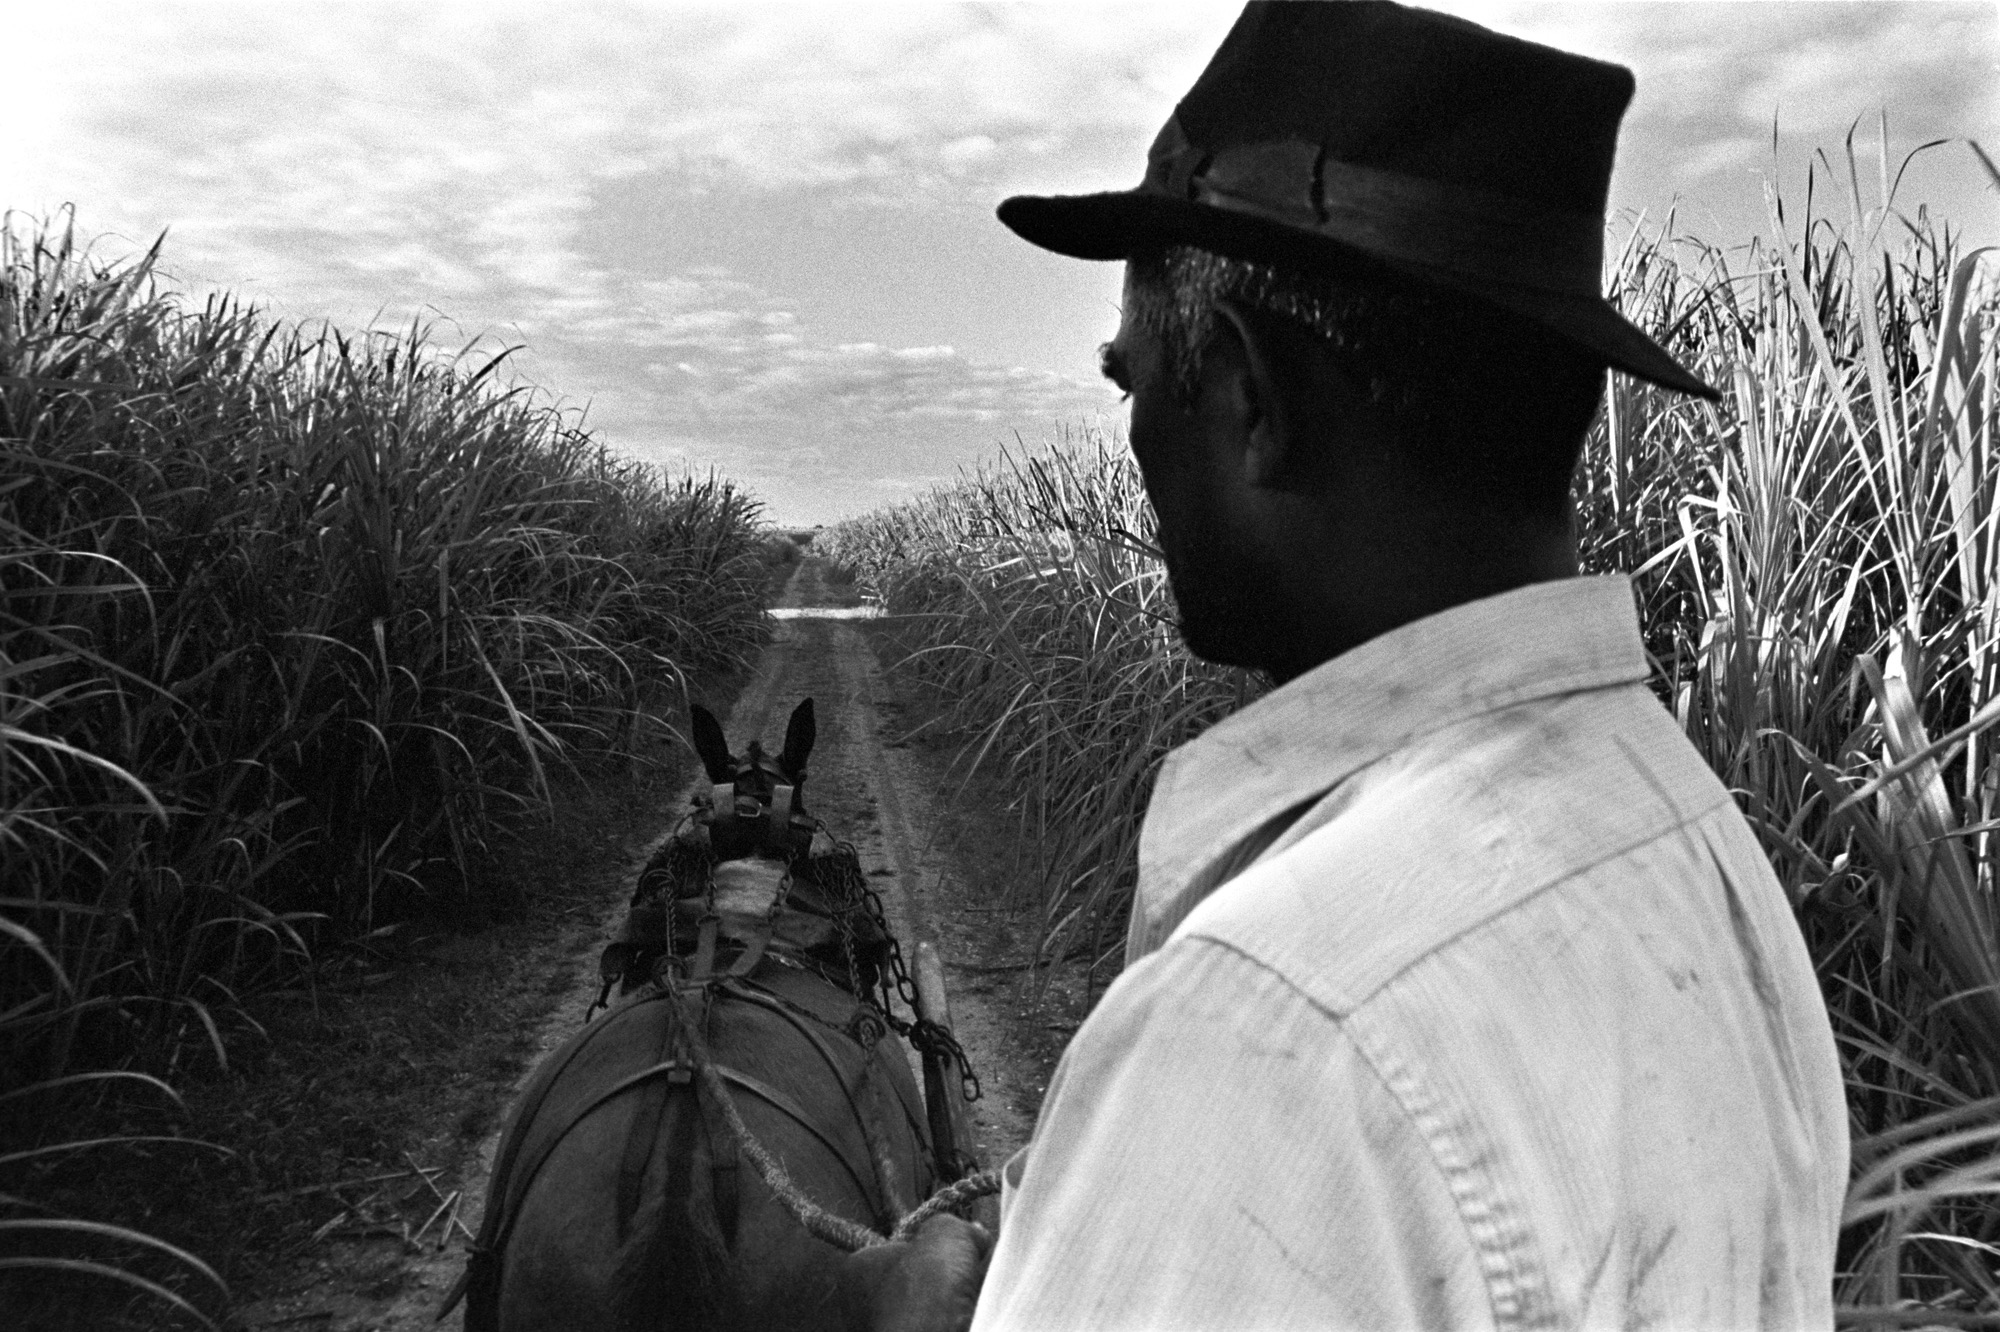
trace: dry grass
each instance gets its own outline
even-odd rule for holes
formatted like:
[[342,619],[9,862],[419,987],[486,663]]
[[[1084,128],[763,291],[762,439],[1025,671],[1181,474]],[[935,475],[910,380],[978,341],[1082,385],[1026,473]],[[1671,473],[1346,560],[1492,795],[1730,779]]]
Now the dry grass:
[[[1931,220],[1898,215],[1889,181],[1865,191],[1849,152],[1844,222],[1771,214],[1775,242],[1735,258],[1664,228],[1630,235],[1609,284],[1624,311],[1728,393],[1713,409],[1616,376],[1576,480],[1586,566],[1635,574],[1661,698],[1742,803],[1795,903],[1833,1013],[1850,1092],[1856,1160],[1836,1295],[1855,1326],[1911,1301],[1944,1316],[2000,1311],[2000,1268],[2000,956],[1993,895],[2000,774],[1991,727],[2000,717],[1999,297],[1991,270]],[[1003,461],[921,501],[846,524],[816,543],[894,610],[917,614],[921,640],[903,667],[945,688],[979,758],[1002,766],[1043,874],[1034,900],[1049,953],[1089,948],[1110,970],[1135,871],[1136,829],[1160,756],[1257,692],[1257,683],[1195,662],[1178,646],[1135,470],[1115,440],[1089,430]]]

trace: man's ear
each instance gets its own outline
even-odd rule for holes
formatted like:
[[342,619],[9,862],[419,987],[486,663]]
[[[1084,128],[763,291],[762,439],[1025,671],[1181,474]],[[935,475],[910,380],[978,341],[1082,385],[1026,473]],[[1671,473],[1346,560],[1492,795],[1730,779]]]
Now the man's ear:
[[1245,476],[1253,486],[1276,489],[1296,467],[1295,413],[1290,399],[1293,386],[1285,381],[1286,360],[1271,321],[1259,312],[1233,300],[1218,301],[1216,310],[1225,327],[1217,332],[1234,341],[1242,359],[1239,373],[1232,376],[1226,387],[1231,396],[1230,407],[1243,431]]
[[1225,327],[1219,334],[1235,343],[1242,362],[1240,372],[1227,387],[1244,431],[1246,480],[1257,487],[1287,491],[1317,490],[1340,430],[1339,418],[1347,416],[1358,401],[1353,383],[1310,335],[1239,301],[1218,300],[1216,309]]

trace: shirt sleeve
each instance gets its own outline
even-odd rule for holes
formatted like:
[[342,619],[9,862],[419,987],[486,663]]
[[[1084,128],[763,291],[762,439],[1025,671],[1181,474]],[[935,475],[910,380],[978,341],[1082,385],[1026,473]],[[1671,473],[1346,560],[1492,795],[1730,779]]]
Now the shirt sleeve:
[[1423,1137],[1335,1019],[1262,965],[1215,941],[1181,937],[1126,971],[1073,1040],[1049,1089],[1017,1188],[1012,1190],[973,1326],[976,1332],[1056,1332],[1061,1329],[1487,1328],[1493,1325],[1491,1305],[1466,1226]]

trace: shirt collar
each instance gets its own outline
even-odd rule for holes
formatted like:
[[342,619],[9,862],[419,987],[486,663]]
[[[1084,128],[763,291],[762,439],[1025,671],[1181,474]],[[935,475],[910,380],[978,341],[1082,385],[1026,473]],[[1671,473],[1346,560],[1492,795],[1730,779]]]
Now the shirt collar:
[[1135,927],[1157,942],[1214,884],[1204,882],[1237,844],[1278,815],[1325,793],[1345,778],[1422,736],[1494,710],[1543,697],[1644,681],[1651,672],[1639,634],[1629,578],[1603,575],[1536,583],[1430,615],[1370,640],[1284,685],[1171,753],[1160,771],[1142,829]]

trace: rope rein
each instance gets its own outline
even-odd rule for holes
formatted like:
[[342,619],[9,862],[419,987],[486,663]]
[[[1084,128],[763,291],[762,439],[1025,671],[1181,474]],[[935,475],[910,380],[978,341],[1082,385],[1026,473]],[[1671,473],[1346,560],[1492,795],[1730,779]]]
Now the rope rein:
[[[956,1064],[964,1099],[977,1099],[981,1089],[966,1054],[947,1028],[923,1017],[909,1022],[894,1015],[894,999],[918,1011],[916,990],[878,895],[867,881],[852,843],[832,839],[822,823],[794,810],[790,787],[781,787],[763,840],[781,854],[787,873],[773,912],[788,904],[796,870],[804,870],[819,893],[818,907],[835,925],[847,989],[880,1024],[875,1031],[893,1030],[919,1052]],[[902,1214],[888,1235],[830,1211],[813,1201],[791,1178],[785,1167],[750,1131],[682,998],[685,990],[713,983],[707,975],[673,978],[654,972],[650,983],[664,988],[701,1092],[712,1100],[732,1141],[779,1203],[812,1236],[848,1252],[908,1239],[928,1219],[1000,1191],[1000,1176],[995,1170],[969,1173],[908,1210],[886,1142],[863,1114],[860,1125],[889,1215]],[[642,871],[633,898],[634,913],[657,912],[660,941],[673,953],[672,904],[692,898],[707,901],[707,918],[713,921],[716,854],[711,838],[685,836],[693,826],[735,813],[734,794],[727,785],[717,785]],[[862,1088],[870,1091],[874,1040],[859,1040],[864,1049]],[[607,964],[598,1006],[605,1005],[622,975]],[[829,853],[813,854],[812,835],[825,834],[833,844]],[[801,1009],[802,1015],[825,1024],[818,1015]]]
[[998,1193],[1002,1185],[998,1171],[979,1171],[941,1189],[903,1216],[889,1236],[824,1209],[807,1196],[791,1179],[783,1164],[750,1132],[698,1032],[689,1023],[678,992],[670,994],[676,1021],[680,1022],[700,1085],[718,1108],[736,1146],[749,1160],[768,1189],[811,1236],[850,1252],[887,1243],[907,1241],[923,1223],[941,1212],[954,1212],[981,1197]]
[[941,1212],[955,1212],[981,1197],[998,1194],[1003,1186],[999,1171],[983,1170],[969,1175],[940,1190],[904,1217],[889,1238],[890,1242],[907,1242],[922,1224]]
[[[823,853],[794,848],[788,855],[785,904],[831,919],[839,936],[840,978],[806,958],[781,960],[808,967],[872,1006],[883,1021],[921,1055],[934,1056],[957,1068],[962,1098],[969,1103],[982,1097],[981,1083],[965,1051],[948,1028],[925,1017],[907,1021],[894,1011],[898,999],[913,1013],[918,1011],[917,994],[898,939],[890,929],[880,895],[869,885],[853,843],[834,837],[822,821],[810,820],[810,832],[825,836],[831,848]],[[645,919],[648,938],[633,940],[647,956],[672,949],[672,903],[694,899],[713,900],[713,875],[718,861],[710,842],[687,835],[714,814],[719,796],[697,796],[695,812],[687,816],[641,872],[632,901],[634,923]],[[602,990],[585,1019],[608,1003],[621,978],[631,987],[632,977],[607,965]],[[802,872],[818,893],[818,905],[805,905],[789,896],[794,877]],[[802,832],[809,815],[800,814],[792,826]]]

